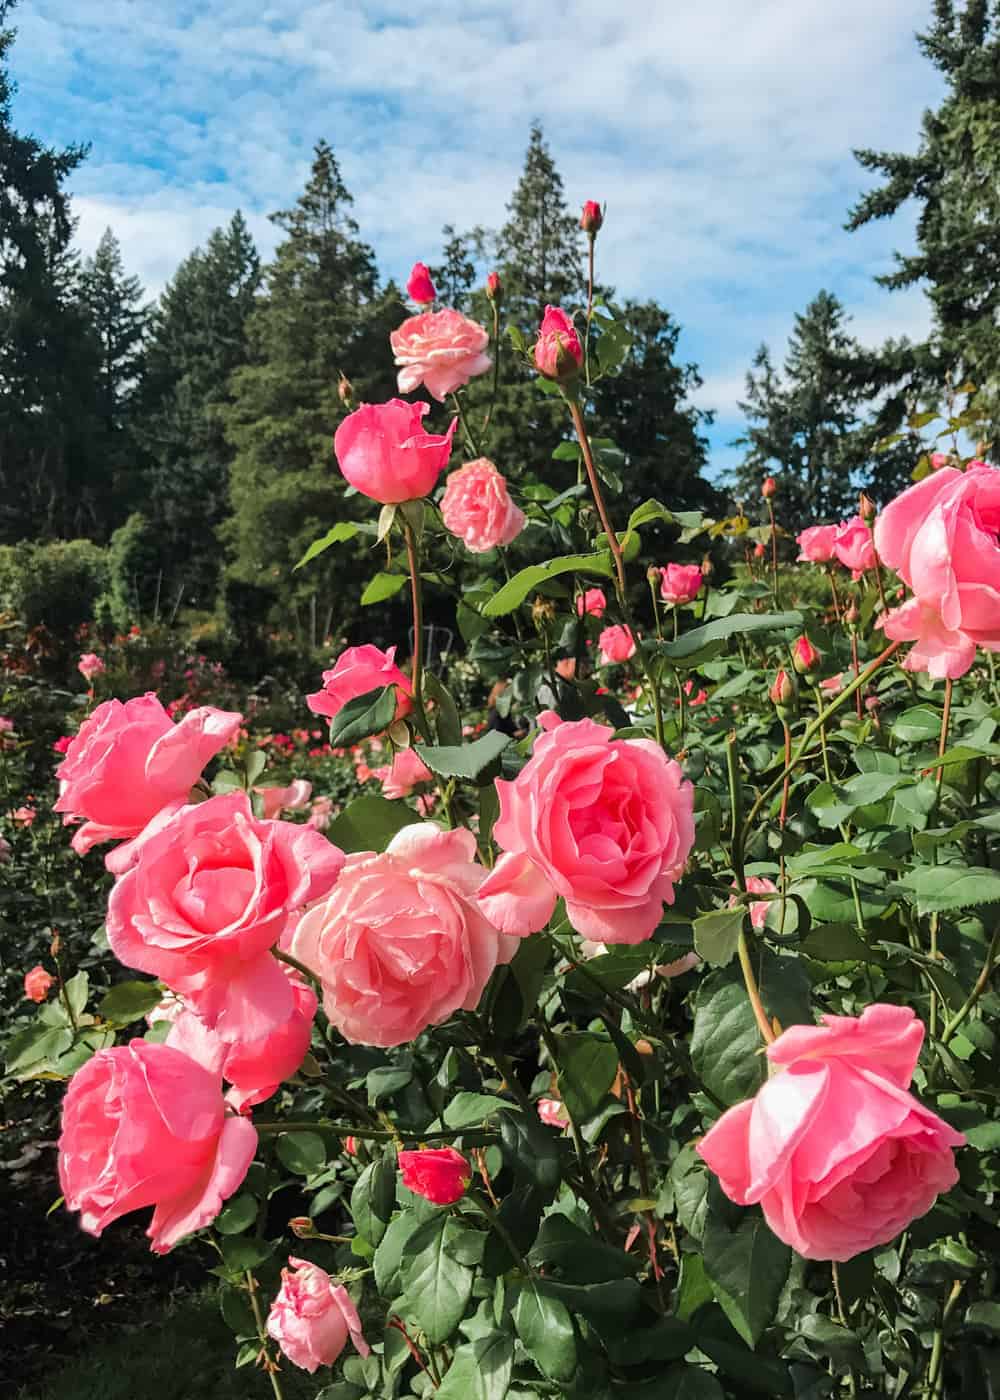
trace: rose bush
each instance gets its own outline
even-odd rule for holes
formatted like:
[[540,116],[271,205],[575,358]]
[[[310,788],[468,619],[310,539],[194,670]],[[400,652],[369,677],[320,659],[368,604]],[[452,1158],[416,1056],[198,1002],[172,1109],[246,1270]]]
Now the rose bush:
[[[997,965],[1000,952],[1000,693],[995,676],[999,471],[951,458],[878,512],[864,496],[852,521],[784,531],[781,476],[764,479],[758,517],[674,514],[668,501],[618,502],[628,458],[592,433],[599,384],[630,356],[630,334],[615,306],[588,286],[585,304],[547,307],[540,326],[501,327],[502,286],[487,285],[495,332],[448,307],[409,318],[391,337],[401,393],[424,387],[442,408],[395,400],[345,416],[334,444],[343,477],[384,509],[341,521],[304,558],[366,532],[380,556],[374,596],[399,599],[400,634],[346,645],[301,705],[303,727],[258,744],[238,714],[198,707],[176,724],[154,697],[98,705],[65,745],[58,810],[83,821],[75,849],[118,838],[106,926],[117,981],[92,997],[86,970],[67,969],[57,933],[18,968],[19,1029],[6,1049],[9,1074],[25,1083],[66,1080],[58,1163],[66,1202],[89,1231],[151,1206],[153,1249],[207,1244],[241,1365],[260,1364],[278,1396],[289,1366],[310,1373],[323,1397],[694,1397],[988,1394],[997,1374]],[[514,365],[565,418],[555,462],[572,462],[574,478],[556,487],[506,461],[485,370]],[[463,638],[474,681],[462,692],[428,648],[443,617]],[[14,857],[45,830],[46,813],[25,785],[5,818]],[[314,751],[346,774],[335,792],[289,763]],[[589,200],[581,220],[593,255],[605,213]],[[418,263],[410,299],[429,305],[435,289]],[[468,463],[441,481],[457,433]],[[19,722],[0,729],[17,762]]]

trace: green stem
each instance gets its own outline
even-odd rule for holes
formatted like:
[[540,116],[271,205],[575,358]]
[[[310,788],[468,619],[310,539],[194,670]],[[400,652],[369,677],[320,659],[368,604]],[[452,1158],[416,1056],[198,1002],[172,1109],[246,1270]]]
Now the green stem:
[[741,931],[738,942],[738,955],[746,989],[760,1033],[767,1044],[773,1043],[776,1037],[762,1002],[751,959],[746,935]]
[[410,575],[414,637],[412,667],[412,681],[414,710],[417,726],[425,742],[431,744],[432,740],[423,700],[423,626],[422,593],[417,543],[410,522],[403,517],[403,527]]
[[931,1400],[943,1394],[944,1371],[943,1366],[943,1351],[946,1328],[964,1285],[964,1280],[957,1280],[953,1283],[948,1297],[943,1307],[939,1326],[935,1331],[932,1351],[927,1373],[927,1393]]
[[[319,1131],[343,1137],[352,1136],[375,1141],[394,1142],[405,1140],[453,1142],[458,1133],[455,1129],[430,1132],[402,1130],[392,1131],[321,1119],[308,1120],[270,1121],[255,1122],[254,1126],[259,1134],[270,1136],[293,1131]],[[485,1130],[463,1130],[461,1134],[463,1141],[475,1139],[481,1143],[491,1143],[498,1140],[498,1133]]]
[[581,449],[590,487],[606,539],[613,558],[616,572],[619,600],[626,615],[626,621],[631,625],[631,620],[628,614],[623,556],[617,535],[611,523],[601,489],[579,401],[567,395],[567,402],[574,427]]
[[772,500],[767,497],[767,504],[769,516],[771,535],[770,539],[771,545],[771,571],[772,593],[775,609],[779,610],[777,542],[776,524]]
[[272,949],[273,956],[278,960],[292,967],[309,980],[318,989],[322,988],[322,981],[315,972],[287,951],[275,945]]
[[679,670],[675,675],[679,709],[678,728],[678,748],[683,750],[685,735],[686,713],[686,698],[683,684]]
[[739,777],[736,747],[738,741],[736,732],[732,731],[727,735],[726,746],[726,758],[731,818],[731,846],[732,862],[738,888],[743,892],[746,888],[743,856],[744,836],[744,828],[742,822],[742,788]]
[[584,376],[586,385],[589,389],[591,382],[589,360],[590,338],[593,308],[594,269],[595,259],[595,237],[594,233],[588,233],[588,291],[586,317],[586,326],[584,346]]
[[270,1354],[267,1334],[262,1313],[257,1295],[257,1282],[251,1270],[246,1270],[245,1276],[255,1322],[265,1359],[264,1366],[270,1380],[275,1400],[284,1400],[282,1389],[277,1374],[277,1363],[273,1361]]
[[970,994],[944,1027],[941,1036],[941,1043],[946,1044],[965,1020],[987,988],[993,971],[1000,942],[1000,923],[998,923],[992,935],[982,969]]
[[468,423],[458,392],[451,395],[457,411],[458,417],[470,450],[477,459],[482,455],[481,451]]
[[480,1212],[486,1220],[490,1228],[496,1233],[526,1276],[531,1276],[533,1271],[497,1212],[480,1193],[470,1189],[466,1191],[466,1197]]
[[[562,1100],[568,1118],[582,1180],[592,1198],[601,1199],[598,1187],[591,1168],[586,1147],[579,1127],[568,1105]],[[558,1048],[551,1028],[541,1015],[539,1021],[539,1029],[553,1068],[558,1072],[559,1064]]]
[[492,382],[491,401],[483,423],[482,431],[484,434],[488,431],[497,400],[500,370],[501,350],[501,342],[499,324],[499,306],[496,300],[492,301],[493,321],[494,370]]

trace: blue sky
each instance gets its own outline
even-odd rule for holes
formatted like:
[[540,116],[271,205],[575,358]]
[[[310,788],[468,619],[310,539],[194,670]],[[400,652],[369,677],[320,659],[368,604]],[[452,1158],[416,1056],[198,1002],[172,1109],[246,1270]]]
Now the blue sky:
[[940,98],[939,80],[912,40],[930,10],[929,0],[622,0],[437,0],[429,6],[381,0],[20,0],[13,60],[18,125],[53,143],[87,139],[92,153],[73,181],[81,247],[90,252],[109,223],[121,239],[128,267],[157,291],[187,252],[241,206],[265,253],[275,242],[267,212],[291,204],[306,179],[312,145],[321,135],[333,144],[356,202],[355,213],[386,274],[403,276],[414,259],[435,261],[442,224],[498,226],[521,166],[531,118],[541,119],[573,205],[594,197],[610,206],[599,244],[599,276],[624,294],[658,297],[683,324],[682,354],[698,362],[706,381],[697,401],[718,411],[711,466],[719,471],[738,456],[727,445],[742,423],[736,405],[752,353],[762,339],[781,352],[796,312],[823,286],[841,296],[863,341],[924,331],[928,311],[920,293],[884,293],[872,281],[913,238],[906,217],[847,235],[842,222],[867,180],[851,156],[853,146],[913,149],[922,111]]

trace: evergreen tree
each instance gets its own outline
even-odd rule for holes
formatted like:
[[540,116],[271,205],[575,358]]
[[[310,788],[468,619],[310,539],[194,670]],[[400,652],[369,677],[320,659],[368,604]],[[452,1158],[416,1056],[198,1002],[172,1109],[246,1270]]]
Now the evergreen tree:
[[338,374],[345,373],[353,384],[357,401],[383,401],[397,392],[388,337],[405,313],[396,287],[380,291],[373,252],[362,240],[349,211],[352,201],[331,148],[323,141],[316,146],[310,181],[294,207],[271,216],[286,235],[266,273],[266,287],[248,321],[249,362],[232,377],[232,403],[222,414],[235,455],[231,470],[232,517],[223,531],[232,557],[230,577],[246,607],[249,586],[261,590],[260,611],[281,597],[281,618],[298,617],[301,633],[320,640],[332,625],[340,628],[359,592],[350,548],[331,550],[301,574],[293,575],[293,566],[309,543],[356,507],[345,498],[345,485],[333,457],[332,434],[346,411],[338,396]]
[[507,207],[508,217],[497,238],[497,260],[503,272],[505,308],[518,324],[536,325],[542,318],[546,305],[579,302],[583,280],[583,239],[577,220],[566,204],[563,182],[537,122],[532,127],[522,175]]
[[161,547],[156,577],[144,580],[144,602],[156,586],[164,599],[206,607],[213,601],[219,577],[220,549],[216,534],[228,511],[228,473],[234,452],[225,434],[224,417],[231,400],[230,376],[248,360],[246,325],[260,282],[260,260],[243,216],[237,211],[227,228],[214,230],[204,247],[188,255],[163,293],[153,317],[142,390],[142,442],[149,459],[148,496],[158,522]]
[[918,39],[921,50],[947,81],[947,93],[938,109],[925,113],[918,150],[914,155],[862,149],[854,153],[864,168],[883,177],[883,183],[862,198],[851,213],[847,228],[856,229],[874,220],[892,216],[912,199],[919,205],[915,253],[896,256],[896,270],[877,280],[893,290],[925,284],[933,309],[933,334],[922,346],[890,346],[872,386],[913,385],[936,397],[947,381],[970,380],[980,388],[997,424],[1000,419],[1000,140],[1000,4],[969,0],[959,8],[950,0],[934,0],[934,23]]
[[139,278],[125,274],[119,242],[109,227],[104,232],[93,257],[85,263],[80,280],[80,298],[89,315],[100,349],[99,409],[109,437],[129,427],[130,409],[142,369],[143,339],[150,311],[143,303],[143,291]]

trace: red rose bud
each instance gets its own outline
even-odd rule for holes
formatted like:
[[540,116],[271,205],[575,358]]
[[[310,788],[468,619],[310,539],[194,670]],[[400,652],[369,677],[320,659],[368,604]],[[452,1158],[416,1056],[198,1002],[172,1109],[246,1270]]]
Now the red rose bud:
[[426,305],[434,302],[437,294],[427,266],[421,262],[413,264],[406,287],[409,298],[414,302],[420,305]]
[[314,1223],[311,1218],[303,1216],[291,1218],[288,1222],[289,1228],[296,1237],[302,1239],[314,1238],[316,1234]]
[[557,307],[547,306],[533,351],[533,357],[537,369],[544,377],[558,381],[568,380],[577,374],[583,361],[583,351],[572,320],[563,310]]
[[773,476],[769,476],[764,479],[761,488],[761,494],[764,499],[771,499],[776,495],[778,487],[776,480]]
[[859,498],[859,513],[863,521],[867,524],[872,524],[876,518],[877,510],[876,505],[866,493],[862,491]]
[[580,226],[590,237],[594,237],[603,225],[604,218],[601,206],[595,201],[589,200],[584,203],[580,221]]
[[779,711],[793,705],[796,697],[796,691],[793,678],[782,668],[778,673],[775,680],[770,689],[769,696],[772,702]]
[[466,1159],[453,1147],[398,1152],[398,1161],[404,1185],[412,1192],[437,1205],[451,1205],[461,1198],[471,1181],[471,1169]]
[[806,635],[799,637],[793,645],[793,665],[796,672],[800,675],[807,676],[818,668],[820,661],[820,655]]
[[753,553],[756,559],[764,558],[766,554],[766,550],[765,545],[761,542],[759,542],[755,545]]
[[357,1145],[355,1135],[348,1135],[344,1140],[344,1149],[347,1154],[352,1156],[357,1155]]
[[503,291],[503,287],[501,279],[499,275],[496,271],[491,271],[488,275],[486,282],[486,294],[491,302],[498,302],[502,299]]

